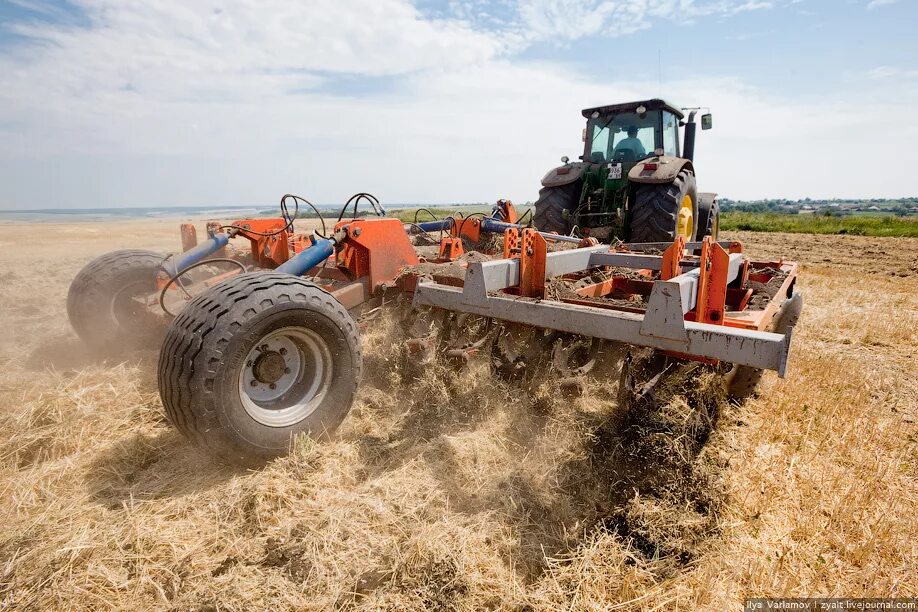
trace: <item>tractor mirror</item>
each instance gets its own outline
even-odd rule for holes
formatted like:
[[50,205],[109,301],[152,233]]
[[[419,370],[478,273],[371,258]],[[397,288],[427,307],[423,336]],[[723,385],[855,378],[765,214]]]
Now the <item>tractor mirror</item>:
[[712,128],[713,124],[712,115],[708,113],[701,116],[701,124],[702,130],[708,130]]

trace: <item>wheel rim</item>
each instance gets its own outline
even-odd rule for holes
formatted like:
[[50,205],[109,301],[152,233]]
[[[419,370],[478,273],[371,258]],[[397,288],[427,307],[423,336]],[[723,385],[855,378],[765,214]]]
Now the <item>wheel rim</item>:
[[687,240],[691,240],[693,231],[694,220],[693,205],[692,199],[690,195],[685,195],[682,200],[678,213],[676,231],[677,235],[681,236]]
[[270,332],[262,337],[245,356],[239,378],[239,396],[245,410],[255,421],[271,427],[284,427],[296,424],[314,412],[325,398],[333,372],[331,351],[324,339],[312,330],[298,327],[287,327]]

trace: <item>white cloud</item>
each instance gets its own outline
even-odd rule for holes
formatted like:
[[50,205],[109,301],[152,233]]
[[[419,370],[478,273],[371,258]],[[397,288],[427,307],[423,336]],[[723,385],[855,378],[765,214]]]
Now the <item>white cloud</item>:
[[653,19],[668,19],[683,22],[697,17],[715,15],[732,15],[743,12],[773,8],[776,2],[753,0],[711,0],[700,2],[693,0],[518,0],[521,35],[531,40],[565,41],[598,34],[613,37],[618,37],[651,27]]
[[867,9],[872,9],[890,5],[897,3],[900,0],[870,0],[867,4]]
[[902,80],[918,78],[918,70],[887,66],[878,66],[868,71],[867,76],[873,79],[879,80],[896,79]]

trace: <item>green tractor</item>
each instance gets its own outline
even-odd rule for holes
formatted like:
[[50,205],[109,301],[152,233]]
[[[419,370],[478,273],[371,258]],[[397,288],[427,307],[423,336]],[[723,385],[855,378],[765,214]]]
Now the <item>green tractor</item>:
[[[582,113],[588,122],[583,134],[585,148],[579,162],[570,163],[567,157],[562,157],[563,165],[548,172],[542,179],[542,188],[535,206],[534,222],[538,230],[568,234],[575,230],[606,242],[616,238],[631,242],[670,242],[680,235],[688,241],[699,240],[707,235],[718,237],[719,214],[715,193],[698,193],[693,162],[696,128],[695,117],[699,109],[680,109],[660,99],[653,99],[584,109]],[[702,130],[711,129],[711,114],[702,114],[701,119]],[[680,147],[679,126],[684,126],[684,138]]]

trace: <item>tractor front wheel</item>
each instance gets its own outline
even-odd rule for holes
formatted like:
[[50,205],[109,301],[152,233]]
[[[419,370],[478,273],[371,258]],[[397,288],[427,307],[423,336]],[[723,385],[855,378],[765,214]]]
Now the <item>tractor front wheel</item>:
[[81,269],[70,285],[67,300],[68,317],[73,328],[81,339],[96,350],[104,351],[139,348],[149,344],[162,330],[161,319],[152,314],[139,299],[155,292],[155,279],[164,257],[154,252],[142,250],[122,250],[105,254],[94,259]]
[[671,183],[655,184],[640,183],[636,185],[633,205],[631,209],[630,236],[629,240],[636,243],[653,242],[671,242],[681,235],[687,241],[692,241],[695,237],[698,224],[698,210],[696,181],[693,172],[683,169]]
[[344,419],[354,399],[362,368],[357,325],[344,307],[329,293],[298,277],[276,272],[253,272],[233,277],[207,290],[190,301],[168,329],[159,360],[158,377],[161,398],[169,421],[192,441],[233,463],[252,467],[287,452],[295,435],[304,434],[318,439],[334,431]]

